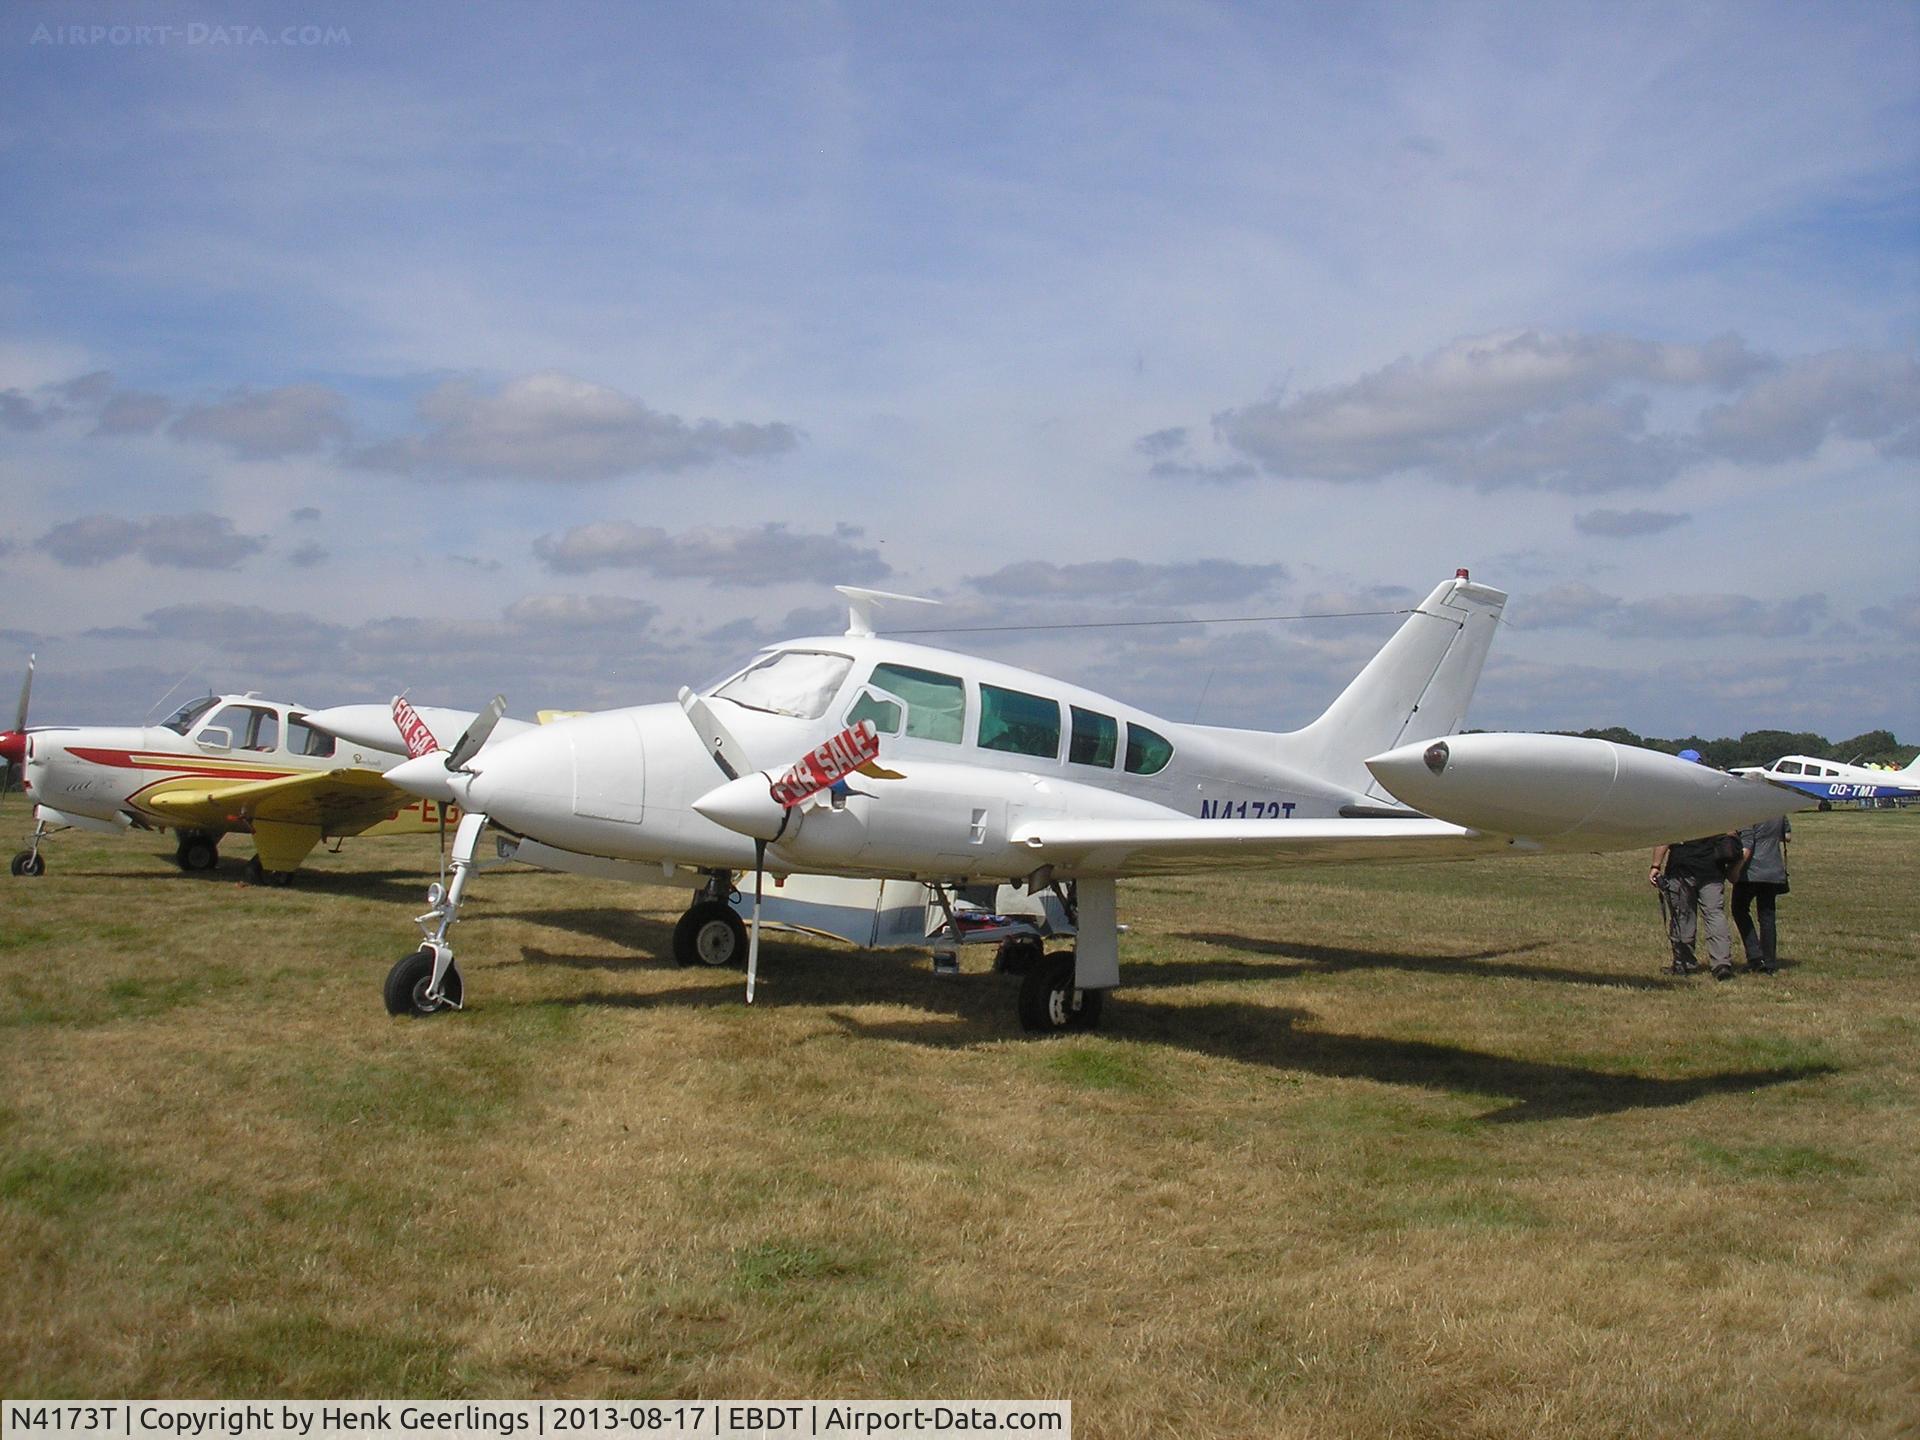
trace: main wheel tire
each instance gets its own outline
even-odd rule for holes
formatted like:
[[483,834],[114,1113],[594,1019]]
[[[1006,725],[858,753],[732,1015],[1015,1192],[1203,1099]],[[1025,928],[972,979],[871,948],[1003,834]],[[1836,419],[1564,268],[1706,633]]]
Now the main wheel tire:
[[20,877],[37,877],[45,874],[45,859],[35,851],[28,850],[17,853],[12,859],[10,868],[13,876]]
[[269,870],[265,868],[260,856],[256,854],[248,860],[245,872],[246,882],[251,885],[283,888],[291,884],[292,872]]
[[703,901],[691,906],[676,924],[673,937],[673,954],[677,963],[683,966],[724,967],[743,962],[747,947],[746,928],[738,914],[725,902]]
[[218,859],[217,846],[213,840],[203,835],[196,834],[182,838],[176,853],[176,860],[182,869],[189,872],[203,872],[211,870],[216,866]]
[[384,1001],[389,1014],[422,1018],[459,1005],[464,997],[463,982],[456,963],[450,965],[443,979],[440,999],[429,1002],[425,993],[432,977],[435,957],[430,949],[423,947],[398,961],[389,973],[384,986]]
[[1818,802],[1817,810],[1821,812],[1828,812],[1832,810],[1832,802],[1827,799],[1823,799]]
[[1025,977],[1045,963],[1044,944],[1038,936],[1020,935],[1002,941],[996,951],[994,968],[997,972]]
[[1023,1028],[1030,1032],[1056,1034],[1072,1031],[1089,1031],[1098,1027],[1105,991],[1077,989],[1074,985],[1074,961],[1071,955],[1048,957],[1047,963],[1036,967],[1027,974],[1022,983],[1019,996],[1019,1016]]

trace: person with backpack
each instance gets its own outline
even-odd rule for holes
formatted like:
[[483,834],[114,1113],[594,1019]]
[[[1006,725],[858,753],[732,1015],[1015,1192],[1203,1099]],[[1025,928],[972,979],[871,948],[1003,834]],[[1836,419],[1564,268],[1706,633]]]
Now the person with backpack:
[[[1704,926],[1708,961],[1716,981],[1733,978],[1731,946],[1724,905],[1725,884],[1729,873],[1738,866],[1741,855],[1739,836],[1731,833],[1675,842],[1655,848],[1648,880],[1660,891],[1672,956],[1669,973],[1686,976],[1699,970],[1695,957],[1696,933]],[[1679,758],[1700,764],[1699,752],[1686,749]]]

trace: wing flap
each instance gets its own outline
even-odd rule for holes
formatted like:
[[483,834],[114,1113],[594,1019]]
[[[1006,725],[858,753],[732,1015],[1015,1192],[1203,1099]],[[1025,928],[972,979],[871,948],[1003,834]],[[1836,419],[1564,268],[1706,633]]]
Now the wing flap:
[[376,771],[353,766],[256,782],[181,785],[144,797],[141,804],[168,819],[180,823],[226,826],[238,819],[315,827],[330,835],[353,835],[387,818],[410,800]]
[[1016,829],[1012,839],[1033,851],[1035,868],[1050,864],[1062,872],[1079,875],[1175,874],[1222,869],[1249,869],[1301,864],[1467,859],[1508,849],[1514,841],[1433,819],[1290,819],[1250,821],[1186,820],[1036,820]]

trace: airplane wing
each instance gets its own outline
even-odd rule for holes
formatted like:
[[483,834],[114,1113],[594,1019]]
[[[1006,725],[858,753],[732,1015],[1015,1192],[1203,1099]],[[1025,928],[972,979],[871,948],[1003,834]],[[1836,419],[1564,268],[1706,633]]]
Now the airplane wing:
[[327,836],[354,835],[386,819],[412,800],[373,769],[345,767],[256,782],[247,781],[173,788],[143,797],[141,805],[179,823],[226,826],[238,818],[317,828]]
[[1361,818],[1240,821],[1206,820],[1036,820],[1015,831],[1013,840],[1030,848],[1036,869],[1048,863],[1064,874],[1131,876],[1338,862],[1468,859],[1512,849],[1512,837],[1485,833],[1438,820]]

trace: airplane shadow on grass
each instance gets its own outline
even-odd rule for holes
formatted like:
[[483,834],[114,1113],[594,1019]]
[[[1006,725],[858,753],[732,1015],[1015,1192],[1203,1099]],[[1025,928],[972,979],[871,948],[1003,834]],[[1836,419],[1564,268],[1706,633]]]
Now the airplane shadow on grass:
[[1390,969],[1422,974],[1449,975],[1480,979],[1505,978],[1616,988],[1659,990],[1669,988],[1668,982],[1652,977],[1624,977],[1566,967],[1503,960],[1547,948],[1548,942],[1542,941],[1457,955],[1404,953],[1260,939],[1212,932],[1187,932],[1174,937],[1179,940],[1294,961],[1293,965],[1227,961],[1174,962],[1140,966],[1128,978],[1129,985],[1175,985],[1227,979],[1272,979],[1363,970]]
[[[1742,1069],[1678,1078],[1649,1077],[1578,1064],[1513,1057],[1464,1046],[1314,1030],[1311,1011],[1234,1001],[1176,1004],[1151,999],[1141,992],[1182,983],[1185,966],[1139,965],[1108,1007],[1101,1034],[1115,1041],[1159,1045],[1285,1072],[1402,1085],[1499,1101],[1477,1118],[1499,1124],[1577,1118],[1682,1105],[1719,1094],[1742,1094],[1831,1073],[1835,1067],[1815,1063]],[[844,1035],[950,1049],[997,1044],[1020,1038],[1012,1012],[1017,980],[990,974],[932,977],[923,958],[897,952],[847,952],[762,942],[760,1002],[772,1008],[818,1007]],[[646,1010],[740,1005],[745,985],[737,970],[720,980],[641,993],[601,991],[573,995],[560,1003]],[[528,948],[521,963],[581,969],[625,969],[627,964],[603,956],[559,954]],[[851,1004],[904,1006],[926,1013],[926,1020],[867,1021],[842,1008]],[[667,925],[628,921],[630,934],[650,927],[659,931],[658,957],[634,956],[634,967],[670,968]],[[1486,973],[1467,956],[1436,962],[1436,968]],[[1297,967],[1252,967],[1257,979],[1296,972]],[[1186,978],[1218,977],[1215,966],[1195,965]],[[1374,957],[1376,963],[1396,963],[1417,957]]]

